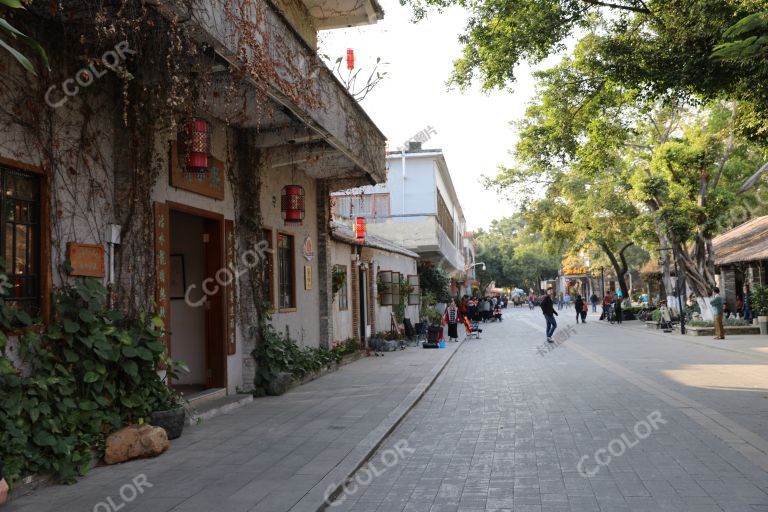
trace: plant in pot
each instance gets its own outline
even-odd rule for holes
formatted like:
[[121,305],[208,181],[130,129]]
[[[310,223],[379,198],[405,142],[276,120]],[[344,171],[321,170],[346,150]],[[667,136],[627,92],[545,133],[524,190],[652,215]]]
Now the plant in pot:
[[150,424],[164,428],[170,441],[181,436],[186,418],[186,402],[180,393],[168,385],[167,379],[178,379],[181,374],[190,372],[185,362],[173,360],[165,354],[161,360],[164,367],[165,376],[157,381],[150,399],[151,403]]
[[768,286],[762,285],[754,287],[751,293],[750,298],[753,314],[757,316],[761,334],[768,334]]

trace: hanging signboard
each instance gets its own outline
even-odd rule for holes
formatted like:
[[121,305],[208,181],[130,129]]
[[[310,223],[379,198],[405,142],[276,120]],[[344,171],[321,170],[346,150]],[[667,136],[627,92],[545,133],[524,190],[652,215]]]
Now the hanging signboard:
[[72,267],[70,275],[75,276],[96,277],[101,278],[105,277],[105,252],[103,246],[94,244],[83,244],[72,242],[67,243],[67,257]]
[[176,141],[170,141],[170,154],[169,158],[170,162],[170,184],[174,187],[189,191],[194,193],[219,200],[223,200],[225,195],[225,168],[223,162],[213,157],[208,158],[208,173],[188,173],[184,172],[184,168],[180,165]]

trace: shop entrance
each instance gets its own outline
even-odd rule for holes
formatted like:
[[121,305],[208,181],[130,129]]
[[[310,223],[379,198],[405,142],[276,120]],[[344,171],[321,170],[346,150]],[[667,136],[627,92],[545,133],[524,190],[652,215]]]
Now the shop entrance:
[[224,295],[223,287],[216,282],[216,272],[224,267],[224,255],[223,216],[184,206],[169,203],[170,262],[170,304],[171,358],[186,362],[191,371],[173,382],[173,386],[189,394],[209,388],[226,388],[226,349]]

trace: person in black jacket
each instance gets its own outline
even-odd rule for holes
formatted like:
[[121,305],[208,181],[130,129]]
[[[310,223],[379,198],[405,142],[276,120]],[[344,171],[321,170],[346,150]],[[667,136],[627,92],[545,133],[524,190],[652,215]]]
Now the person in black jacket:
[[8,496],[9,486],[4,478],[3,467],[3,462],[0,457],[0,506],[6,502]]
[[541,308],[546,320],[546,331],[547,341],[550,343],[554,343],[552,337],[557,327],[557,323],[554,317],[557,316],[557,312],[554,310],[554,306],[552,298],[554,291],[552,288],[548,288],[546,296],[541,300],[540,305]]

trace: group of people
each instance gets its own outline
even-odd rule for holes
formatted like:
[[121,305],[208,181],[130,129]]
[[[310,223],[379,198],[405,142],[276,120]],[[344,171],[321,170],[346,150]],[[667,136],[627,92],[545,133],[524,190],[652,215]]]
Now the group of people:
[[448,338],[454,341],[458,341],[458,323],[464,323],[469,333],[471,329],[470,322],[485,322],[491,320],[502,321],[502,309],[506,308],[508,304],[508,298],[505,296],[498,297],[494,296],[478,297],[471,297],[466,295],[462,297],[460,304],[457,305],[455,300],[452,299],[450,303],[445,309],[443,317],[443,324],[448,326]]
[[[548,343],[554,343],[552,337],[557,327],[557,322],[555,318],[558,314],[554,307],[557,302],[557,310],[569,309],[571,304],[571,294],[561,294],[556,297],[554,289],[550,287],[547,292],[538,302],[546,321],[546,334]],[[622,324],[622,299],[620,295],[614,296],[610,290],[606,290],[602,303],[602,313],[599,320],[608,319],[612,308],[617,322]],[[578,293],[573,300],[576,316],[576,323],[586,323],[589,306],[588,302]],[[592,305],[592,311],[596,312],[599,299],[594,293],[589,299]],[[530,308],[536,303],[535,296],[531,293],[528,297]]]

